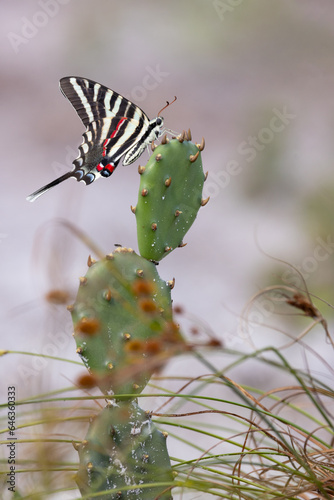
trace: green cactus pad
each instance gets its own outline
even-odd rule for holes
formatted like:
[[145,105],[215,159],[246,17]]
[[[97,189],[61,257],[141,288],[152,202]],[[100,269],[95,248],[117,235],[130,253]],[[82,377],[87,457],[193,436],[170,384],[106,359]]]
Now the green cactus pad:
[[182,341],[177,325],[173,322],[171,305],[170,286],[160,278],[155,265],[137,254],[132,249],[118,248],[114,253],[97,262],[88,261],[90,266],[85,277],[80,279],[80,285],[75,303],[70,309],[74,326],[74,336],[77,346],[77,352],[104,394],[138,394],[143,390],[153,372],[162,366],[168,357],[168,352],[174,354],[178,344]]
[[140,186],[137,205],[133,210],[136,216],[138,245],[140,254],[150,260],[159,261],[178,246],[182,246],[183,238],[193,223],[201,206],[207,202],[202,199],[203,184],[206,178],[202,168],[201,151],[205,145],[196,145],[188,140],[184,140],[185,132],[179,138],[169,141],[165,140],[161,145],[155,148],[153,154],[145,167],[138,167],[141,175]]
[[[105,500],[121,499],[134,500],[152,500],[156,498],[163,500],[168,500],[172,499],[170,488],[173,478],[170,461],[166,445],[166,434],[159,431],[152,422],[149,415],[140,408],[134,401],[130,402],[126,401],[114,406],[109,406],[103,409],[90,425],[86,438],[78,448],[80,461],[79,471],[75,479],[83,496],[105,491],[105,495],[96,497]],[[151,483],[162,483],[161,486],[147,486]]]

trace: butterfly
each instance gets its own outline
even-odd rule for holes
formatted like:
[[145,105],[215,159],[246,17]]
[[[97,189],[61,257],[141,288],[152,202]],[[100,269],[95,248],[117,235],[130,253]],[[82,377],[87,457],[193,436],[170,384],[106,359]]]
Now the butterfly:
[[60,82],[60,90],[73,106],[86,128],[83,137],[83,141],[79,148],[79,155],[73,162],[73,169],[28,196],[27,200],[32,202],[51,188],[71,177],[75,178],[79,181],[83,181],[86,185],[90,184],[100,177],[110,177],[123,156],[123,165],[129,165],[139,158],[147,146],[164,133],[164,121],[160,114],[169,104],[160,110],[158,116],[152,120],[136,105],[118,93],[94,81],[84,78],[71,76],[62,78]]

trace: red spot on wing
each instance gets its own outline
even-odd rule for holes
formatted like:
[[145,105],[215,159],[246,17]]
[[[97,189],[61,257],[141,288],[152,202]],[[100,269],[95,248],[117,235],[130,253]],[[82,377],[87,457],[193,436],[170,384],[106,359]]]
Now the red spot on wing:
[[105,170],[107,170],[111,172],[112,174],[113,170],[114,172],[115,166],[111,164],[107,164],[105,167]]
[[114,171],[115,167],[114,165],[110,163],[105,166],[104,166],[100,163],[96,166],[96,170],[99,172],[103,171],[101,170],[106,170],[110,172],[111,174]]
[[126,117],[122,117],[119,121],[115,129],[112,133],[108,139],[107,137],[103,143],[103,149],[102,156],[104,157],[106,154],[106,147],[110,139],[114,137],[116,134],[119,128],[126,119],[127,121],[127,118]]

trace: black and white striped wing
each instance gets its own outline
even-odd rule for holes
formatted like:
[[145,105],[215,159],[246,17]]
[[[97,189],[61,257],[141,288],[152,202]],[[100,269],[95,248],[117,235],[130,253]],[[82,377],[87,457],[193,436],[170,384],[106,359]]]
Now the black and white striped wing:
[[91,123],[106,118],[112,118],[116,116],[132,119],[140,123],[147,127],[149,123],[147,115],[136,105],[124,97],[110,89],[98,83],[88,79],[79,77],[65,77],[60,80],[60,88],[65,97],[70,101],[73,106],[86,127]]

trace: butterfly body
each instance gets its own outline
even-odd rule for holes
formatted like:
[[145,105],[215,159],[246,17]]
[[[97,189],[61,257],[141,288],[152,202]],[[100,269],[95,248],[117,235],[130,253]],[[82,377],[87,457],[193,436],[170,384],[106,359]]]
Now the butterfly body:
[[100,177],[109,177],[114,171],[123,156],[122,164],[127,165],[133,163],[154,140],[161,136],[164,130],[163,125],[163,118],[159,116],[152,120],[136,105],[119,94],[94,81],[78,77],[65,77],[60,80],[60,88],[65,97],[70,101],[86,128],[83,134],[83,141],[79,147],[79,156],[73,161],[74,169],[36,191],[27,197],[27,201],[33,201],[54,186],[67,179],[72,177],[89,185]]

